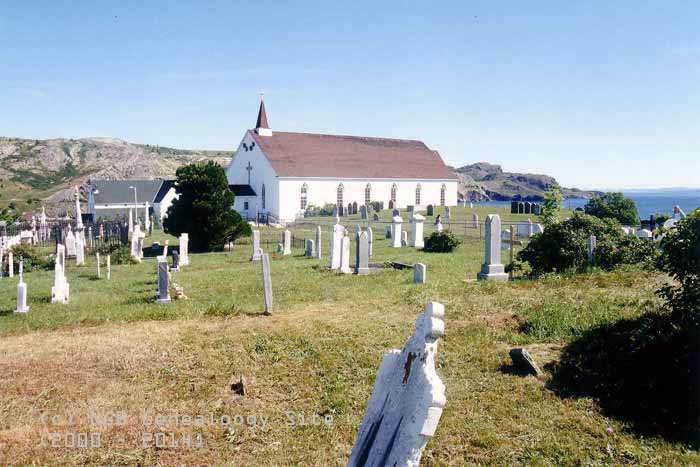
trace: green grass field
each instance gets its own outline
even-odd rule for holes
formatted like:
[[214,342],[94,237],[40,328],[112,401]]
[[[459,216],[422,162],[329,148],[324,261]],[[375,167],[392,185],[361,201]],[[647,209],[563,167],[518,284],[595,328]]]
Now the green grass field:
[[[94,256],[79,268],[69,259],[70,305],[49,304],[53,272],[26,273],[31,311],[24,315],[13,314],[17,279],[0,279],[0,459],[3,464],[90,464],[137,465],[168,464],[345,465],[359,427],[380,361],[389,349],[401,347],[414,329],[415,319],[429,300],[444,303],[446,334],[440,344],[438,372],[447,388],[447,404],[434,438],[429,441],[422,465],[698,465],[700,455],[682,444],[659,436],[642,436],[624,421],[608,416],[592,398],[562,398],[549,388],[550,364],[557,362],[563,347],[594,326],[652,312],[660,306],[654,290],[666,279],[662,274],[635,269],[546,278],[538,281],[518,280],[506,284],[478,283],[474,280],[483,258],[483,244],[476,231],[468,231],[463,245],[453,254],[427,254],[410,248],[391,249],[376,226],[372,262],[392,261],[427,264],[428,284],[413,285],[411,270],[388,270],[367,276],[345,276],[328,272],[328,229],[324,227],[323,260],[305,259],[301,249],[271,263],[274,300],[273,316],[264,316],[260,263],[250,263],[250,245],[245,241],[222,253],[190,254],[191,264],[172,274],[173,282],[182,286],[189,299],[162,305],[154,303],[155,265],[152,257],[137,265],[112,266],[112,281],[95,278]],[[143,426],[142,417],[147,410],[166,415],[268,415],[265,429],[242,426]],[[75,417],[70,432],[101,432],[101,448],[42,447],[42,435],[69,430],[41,424],[41,412],[71,414]],[[520,376],[511,371],[508,349],[524,345],[548,374],[543,380]],[[143,433],[156,431],[203,437],[201,447],[142,448]],[[285,426],[285,412],[333,415],[333,426]],[[125,410],[126,424],[97,427],[90,425],[90,411]],[[241,374],[248,381],[248,394],[243,398],[230,390]],[[454,208],[453,217],[471,216],[469,208]],[[312,230],[295,229],[296,237],[312,238]],[[262,238],[281,238],[282,230],[270,230]],[[513,217],[501,210],[507,222],[527,219],[527,215]],[[152,238],[163,243],[167,237],[160,232]],[[476,209],[482,222],[488,212]]]

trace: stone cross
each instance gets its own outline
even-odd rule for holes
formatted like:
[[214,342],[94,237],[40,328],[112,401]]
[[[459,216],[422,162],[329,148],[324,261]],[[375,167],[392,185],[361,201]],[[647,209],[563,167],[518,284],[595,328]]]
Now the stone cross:
[[265,314],[270,315],[273,309],[273,300],[271,278],[269,255],[262,253],[262,250],[260,250],[262,273],[264,292]]
[[189,233],[182,233],[179,238],[179,266],[185,266],[189,265],[189,256],[188,252],[189,248]]
[[260,232],[257,230],[252,230],[252,255],[249,261],[261,261],[260,250],[261,252],[260,245]]
[[98,251],[96,254],[96,275],[98,279],[101,277],[100,270],[100,254]]
[[413,282],[419,284],[425,284],[427,279],[427,274],[426,265],[422,263],[418,263],[414,265],[414,269]]
[[395,248],[399,248],[402,246],[401,243],[402,238],[401,231],[401,226],[403,221],[400,216],[395,216],[392,218],[391,233],[391,242],[390,247]]
[[504,271],[504,266],[501,262],[501,223],[500,216],[496,214],[487,215],[485,226],[485,261],[482,265],[481,270],[477,275],[477,280],[489,280],[504,281],[508,280],[508,275]]
[[477,229],[479,228],[479,219],[478,214],[474,213],[472,217],[472,228]]
[[157,278],[157,294],[156,303],[166,303],[171,301],[169,293],[169,267],[167,262],[167,258],[160,256],[157,261],[157,269],[158,273]]
[[51,289],[52,303],[60,303],[67,304],[69,300],[69,295],[70,287],[65,276],[65,247],[58,243],[55,264],[55,274],[54,285]]
[[291,253],[291,233],[289,230],[285,230],[284,233],[283,254],[284,255],[290,255]]
[[391,350],[385,357],[379,369],[367,408],[347,465],[351,467],[370,466],[418,466],[425,446],[436,430],[446,402],[445,386],[435,370],[439,338],[444,334],[444,305],[432,301],[426,307],[426,312],[418,316],[415,331],[401,350]]
[[419,249],[424,247],[424,237],[423,239],[424,222],[425,218],[419,213],[414,213],[412,217],[411,221],[413,225],[413,233],[411,241],[411,246]]
[[369,241],[369,252],[368,250],[369,257],[372,257],[373,253],[373,231],[371,227],[368,227],[367,230]]
[[350,274],[353,272],[350,268],[350,239],[346,233],[341,240],[341,248],[340,263],[339,272],[346,274]]
[[306,247],[305,256],[308,257],[314,257],[315,255],[315,244],[314,240],[310,239],[306,239]]
[[590,264],[594,264],[595,260],[595,251],[597,240],[596,235],[592,235],[588,238],[587,243],[587,255],[588,263]]
[[315,255],[316,259],[321,259],[322,231],[321,226],[317,226],[316,228]]
[[362,232],[357,236],[356,249],[356,274],[360,275],[364,275],[369,274],[369,253],[370,245],[369,236],[368,232]]

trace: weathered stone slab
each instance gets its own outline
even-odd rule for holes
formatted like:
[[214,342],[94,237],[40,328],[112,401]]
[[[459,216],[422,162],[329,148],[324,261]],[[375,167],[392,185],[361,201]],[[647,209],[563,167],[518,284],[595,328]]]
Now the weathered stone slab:
[[189,233],[182,233],[179,238],[179,266],[185,266],[189,265]]
[[515,348],[510,350],[509,354],[515,367],[526,373],[531,374],[538,377],[543,375],[542,371],[526,349],[520,348]]
[[426,311],[418,317],[415,331],[402,350],[392,350],[385,357],[379,369],[371,397],[347,465],[352,467],[367,466],[418,466],[425,446],[436,430],[446,401],[445,387],[435,369],[438,341],[444,333],[444,305],[432,301],[426,307]]
[[414,283],[425,284],[427,279],[427,269],[425,264],[421,263],[414,264],[414,272],[413,279]]
[[307,239],[306,242],[305,256],[308,257],[314,257],[315,255],[315,244],[314,240],[310,239]]
[[261,264],[263,283],[264,292],[265,314],[272,314],[273,306],[273,300],[271,278],[270,262],[268,254],[263,254],[261,250]]
[[167,258],[159,257],[157,263],[158,269],[157,282],[158,286],[156,302],[159,303],[166,303],[171,301],[169,293],[169,266],[167,262]]

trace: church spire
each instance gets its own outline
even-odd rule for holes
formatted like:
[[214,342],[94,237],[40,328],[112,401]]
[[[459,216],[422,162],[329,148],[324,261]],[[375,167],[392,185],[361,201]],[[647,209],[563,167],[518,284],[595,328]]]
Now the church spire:
[[263,94],[261,92],[261,99],[259,111],[256,124],[256,128],[255,130],[259,135],[264,136],[272,136],[272,131],[269,129],[267,119],[263,98]]

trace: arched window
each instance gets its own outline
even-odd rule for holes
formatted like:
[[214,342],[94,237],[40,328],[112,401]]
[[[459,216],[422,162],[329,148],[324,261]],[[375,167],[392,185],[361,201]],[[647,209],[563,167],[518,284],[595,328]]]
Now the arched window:
[[391,192],[391,200],[394,205],[396,204],[397,189],[397,185],[395,183],[392,185]]
[[445,206],[446,189],[446,185],[444,183],[441,188],[440,198],[440,202],[441,206]]
[[420,184],[417,184],[416,189],[415,203],[416,205],[420,205],[421,193],[421,188]]
[[343,192],[344,188],[342,183],[341,182],[338,186],[337,191],[337,203],[338,211],[342,211],[343,207]]
[[262,209],[266,209],[266,193],[265,186],[263,183],[261,191]]
[[368,183],[365,188],[365,205],[369,205],[370,204],[371,196],[371,185]]
[[301,195],[300,204],[301,210],[306,210],[307,204],[307,195],[308,187],[306,183],[304,183],[301,188]]

